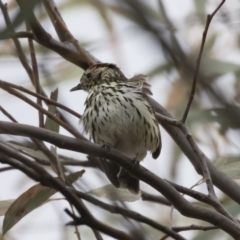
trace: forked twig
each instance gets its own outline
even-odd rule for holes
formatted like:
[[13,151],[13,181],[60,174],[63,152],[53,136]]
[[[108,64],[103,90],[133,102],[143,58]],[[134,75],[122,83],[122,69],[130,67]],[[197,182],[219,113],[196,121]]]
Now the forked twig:
[[222,0],[221,2],[212,14],[209,14],[208,13],[207,18],[204,31],[202,36],[202,40],[198,57],[196,61],[196,68],[194,74],[193,80],[192,87],[188,103],[182,118],[180,122],[185,123],[186,120],[192,103],[195,93],[197,81],[202,55],[204,48],[205,42],[207,35],[208,30],[211,22],[214,16],[221,7],[224,4],[225,0]]
[[[174,227],[172,227],[172,231],[173,230],[177,232],[185,231],[194,230],[199,230],[206,231],[218,229],[218,227],[214,226],[202,226],[191,224],[193,225],[188,226]],[[160,240],[164,240],[168,238],[170,236],[168,235],[164,235],[164,236],[160,238]]]

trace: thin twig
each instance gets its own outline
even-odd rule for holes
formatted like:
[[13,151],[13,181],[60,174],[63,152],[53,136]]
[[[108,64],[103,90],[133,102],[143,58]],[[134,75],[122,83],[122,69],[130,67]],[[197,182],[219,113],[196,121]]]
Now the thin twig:
[[150,194],[142,191],[142,195],[141,197],[143,201],[147,201],[154,202],[160,204],[162,204],[168,206],[172,206],[172,204],[165,198],[161,196],[155,195]]
[[5,83],[1,82],[0,83],[0,88],[1,88],[13,95],[14,95],[19,98],[26,102],[30,105],[38,110],[42,111],[42,112],[54,121],[71,133],[71,134],[77,138],[82,139],[86,141],[86,139],[82,137],[83,136],[79,134],[70,127],[64,122],[55,116],[51,113],[40,106],[22,94],[15,90],[5,85]]
[[[73,226],[75,227],[75,233],[77,237],[78,240],[81,240],[81,237],[77,226]],[[72,204],[69,202],[72,213],[73,214],[75,215],[74,209]]]
[[[50,165],[52,166],[54,171],[57,173],[59,172],[57,166],[56,164],[55,166],[56,158],[52,152],[48,149],[44,143],[36,139],[32,138],[30,138],[37,148],[41,150],[42,152],[50,161],[45,161],[49,163],[46,165]],[[13,122],[18,123],[16,119],[2,107],[0,105],[0,110]],[[28,153],[24,152],[25,155],[28,155],[26,154]]]
[[196,155],[200,163],[202,171],[203,176],[206,182],[207,187],[209,196],[217,201],[218,201],[213,185],[210,173],[207,165],[207,161],[206,157],[203,152],[199,149],[192,136],[188,129],[182,121],[177,121],[177,120],[166,117],[157,113],[156,112],[156,116],[159,121],[163,121],[168,123],[174,126],[179,128],[185,136],[189,143],[193,151]]
[[[30,79],[33,81],[32,69],[31,68],[28,63],[28,61],[21,46],[20,42],[17,38],[13,38],[13,41],[15,45],[18,57],[27,73]],[[11,27],[11,21],[9,15],[8,16],[7,4],[3,4],[1,0],[0,1],[0,7],[4,17],[4,19],[8,29]],[[10,32],[9,34],[15,34],[14,32]]]
[[[42,28],[40,24],[36,19],[33,13],[30,14],[32,14],[31,19],[28,23],[37,39],[33,39],[37,41],[41,38],[41,43],[43,46],[47,46],[42,42],[47,41],[48,43],[48,47],[54,51],[57,51],[62,57],[63,55],[70,61],[74,59],[72,58],[79,58],[75,61],[79,62],[80,60],[82,67],[83,65],[86,69],[88,65],[88,64],[84,63],[82,58],[81,58],[76,54],[71,52],[72,49],[68,49],[72,54],[68,53],[69,54],[65,55],[66,53],[65,45],[60,48],[59,47],[60,43],[53,40],[49,34]],[[33,74],[32,70],[28,63],[28,61],[26,57],[19,41],[16,37],[13,39],[17,52],[18,56],[32,83],[34,86]],[[0,7],[2,11],[7,27],[11,27],[11,22],[8,13],[6,3],[5,5],[0,1]],[[58,111],[60,115],[61,120],[63,120],[67,125],[68,123],[69,127],[79,135],[81,135],[77,130],[60,111]],[[41,94],[47,98],[47,94],[42,90],[44,89],[40,88]],[[21,8],[25,6],[22,2],[19,2]],[[70,59],[67,58],[71,55]],[[34,29],[33,27],[32,25],[34,25]],[[73,53],[74,57],[72,56]],[[82,138],[84,138],[83,135]],[[21,5],[23,4],[24,6]]]
[[[30,51],[31,60],[33,73],[33,78],[34,84],[36,91],[37,94],[40,94],[40,90],[39,79],[38,67],[36,58],[35,53],[33,41],[32,39],[28,38],[29,47]],[[43,128],[44,126],[44,117],[43,113],[39,110],[38,112],[39,118],[39,127]],[[37,98],[37,102],[42,108],[42,102],[40,98]],[[29,28],[27,24],[26,25],[28,31],[29,29]]]
[[[173,230],[177,232],[185,231],[196,230],[200,230],[204,231],[215,230],[219,228],[215,226],[205,226],[193,225],[195,224],[189,226],[173,227],[172,226],[172,230]],[[160,238],[160,240],[164,240],[168,238],[170,236],[168,235],[164,235],[164,236]]]
[[[192,164],[198,174],[203,175],[201,166],[198,158],[194,153],[190,145],[182,131],[174,125],[166,121],[162,120],[162,118],[158,118],[159,122],[172,138],[183,152]],[[240,189],[238,184],[225,174],[214,166],[210,160],[206,157],[207,161],[207,164],[211,174],[214,183],[218,188],[235,201],[240,204]],[[149,100],[152,105],[157,113],[168,118],[168,119],[172,119],[172,116],[159,104],[154,100],[150,97]]]
[[118,206],[114,206],[103,202],[85,193],[79,191],[73,190],[79,197],[95,205],[100,207],[105,210],[111,212],[111,213],[120,214],[125,217],[127,217],[139,222],[144,223],[156,229],[165,233],[168,232],[167,234],[171,234],[169,235],[174,238],[180,236],[175,233],[169,228],[137,212],[123,208]]
[[0,111],[13,122],[17,123],[16,119],[8,112],[0,105]]
[[[4,168],[0,168],[0,172],[3,172],[11,170],[15,170],[15,168],[13,167],[2,167]],[[0,161],[1,161],[1,160],[0,159]]]
[[101,236],[100,232],[92,228],[93,233],[96,239],[99,240],[103,240],[102,236]]
[[82,116],[76,112],[69,108],[64,105],[57,102],[42,95],[36,93],[25,88],[21,86],[16,85],[2,80],[0,80],[0,84],[2,83],[8,86],[19,90],[41,99],[48,103],[49,104],[56,106],[64,110],[78,118],[81,119]]
[[209,201],[210,201],[212,206],[219,212],[230,219],[237,224],[239,223],[226,211],[226,210],[219,201],[216,195],[213,185],[210,173],[207,164],[207,160],[204,154],[198,147],[188,129],[181,121],[177,121],[173,119],[168,118],[159,114],[156,114],[157,118],[161,121],[163,121],[168,122],[168,123],[181,129],[181,130],[185,135],[193,151],[199,159],[202,170],[203,176],[206,182],[207,187],[208,191],[208,195]]
[[79,55],[83,56],[83,57],[88,64],[89,66],[93,64],[95,64],[94,63],[93,59],[89,57],[79,43],[73,36],[66,26],[66,25],[61,16],[55,5],[53,5],[54,1],[50,1],[44,0],[43,3],[45,7],[45,8],[49,15],[55,28],[59,34],[60,36],[60,40],[63,41],[68,41],[72,43],[78,51]]
[[188,188],[184,187],[172,182],[165,180],[166,181],[174,187],[180,192],[189,196],[200,201],[210,205],[210,206],[214,207],[216,211],[227,217],[231,220],[237,224],[239,224],[239,222],[227,211],[219,201],[208,196],[204,194]]
[[204,31],[202,36],[202,40],[198,57],[196,61],[196,68],[194,74],[193,80],[192,87],[188,103],[182,118],[180,122],[185,123],[186,120],[195,94],[196,87],[197,81],[202,55],[204,48],[205,42],[210,24],[214,16],[221,7],[224,4],[225,0],[222,0],[221,2],[212,14],[208,14],[207,17],[207,18]]
[[[63,165],[72,166],[90,167],[95,168],[100,168],[98,161],[94,161],[97,159],[95,158],[91,158],[91,161],[87,160],[81,160],[63,155],[59,154],[58,155],[58,156],[60,160]],[[32,158],[36,160],[36,162],[37,162],[43,165],[48,166],[50,165],[50,162],[47,160],[38,158],[33,156],[29,154],[25,151],[20,150],[22,146],[23,147],[30,148],[33,150],[37,150],[36,148],[36,144],[31,142],[24,142],[8,141],[8,142],[19,146],[19,149],[17,148],[19,151]],[[44,151],[40,148],[39,149],[46,155]],[[33,139],[37,141],[36,139],[32,138],[30,139],[33,140]]]
[[[32,101],[28,98],[17,91],[7,86],[4,85],[6,84],[0,81],[0,88],[1,88],[13,95],[21,99],[27,103],[40,111],[45,114],[54,121],[56,122],[67,130],[71,133],[77,138],[80,138],[84,140],[86,139],[81,137],[83,136],[79,134],[70,127],[64,122],[58,118],[48,111],[43,108],[39,105]],[[59,174],[62,175],[62,168],[63,168],[64,171],[64,167],[60,168],[58,164],[57,158],[54,155],[45,145],[44,143],[34,139],[35,138],[31,138],[38,148],[42,150],[42,151],[49,159],[51,165],[54,171],[59,175]]]

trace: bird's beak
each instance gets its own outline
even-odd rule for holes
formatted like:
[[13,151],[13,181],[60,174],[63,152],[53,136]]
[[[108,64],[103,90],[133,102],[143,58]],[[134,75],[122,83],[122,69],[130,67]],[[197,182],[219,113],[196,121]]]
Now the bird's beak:
[[71,91],[81,90],[82,89],[82,85],[80,83],[76,86],[74,87],[69,91],[73,92]]

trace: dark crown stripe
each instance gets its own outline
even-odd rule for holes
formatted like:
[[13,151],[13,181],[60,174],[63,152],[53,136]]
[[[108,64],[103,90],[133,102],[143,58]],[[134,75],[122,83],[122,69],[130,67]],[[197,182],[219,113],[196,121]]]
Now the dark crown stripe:
[[98,64],[95,64],[90,66],[89,69],[91,69],[97,67],[106,67],[114,69],[118,69],[118,68],[115,64],[109,63],[102,63]]

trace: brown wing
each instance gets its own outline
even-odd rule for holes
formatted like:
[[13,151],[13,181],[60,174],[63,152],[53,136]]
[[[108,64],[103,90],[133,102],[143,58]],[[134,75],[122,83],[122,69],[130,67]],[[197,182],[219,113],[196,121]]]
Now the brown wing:
[[155,112],[149,100],[149,95],[152,95],[151,89],[151,85],[147,83],[147,76],[142,74],[140,74],[135,76],[128,80],[136,86],[138,86],[142,91],[144,97],[150,106],[149,110],[155,117],[155,125],[157,126],[158,130],[158,136],[159,142],[157,148],[152,153],[152,157],[155,159],[157,159],[160,154],[162,145],[161,140],[161,136],[158,122],[156,117]]
[[140,75],[137,75],[131,78],[129,81],[133,83],[137,86],[139,86],[142,90],[143,93],[147,95],[152,95],[151,88],[150,84],[147,83],[147,76],[142,74],[138,74]]

